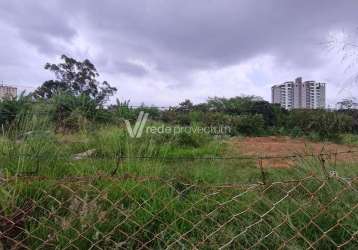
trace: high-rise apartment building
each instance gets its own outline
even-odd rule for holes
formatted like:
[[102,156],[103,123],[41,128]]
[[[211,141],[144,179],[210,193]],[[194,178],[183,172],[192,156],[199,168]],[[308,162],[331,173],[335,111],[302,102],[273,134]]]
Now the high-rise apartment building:
[[0,100],[5,99],[3,98],[7,98],[16,97],[17,95],[17,88],[15,87],[8,86],[1,84],[0,85]]
[[271,90],[272,98],[272,103],[276,103],[289,110],[292,109],[310,109],[325,108],[325,103],[326,95],[325,97],[326,87],[326,83],[322,83],[313,81],[307,81],[303,82],[301,76],[294,81],[285,82],[285,83],[272,86]]

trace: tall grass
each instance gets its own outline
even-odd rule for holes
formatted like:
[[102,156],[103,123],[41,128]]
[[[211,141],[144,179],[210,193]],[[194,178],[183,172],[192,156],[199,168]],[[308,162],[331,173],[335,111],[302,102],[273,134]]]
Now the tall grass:
[[[324,183],[313,178],[298,183],[286,184],[274,184],[267,187],[253,186],[223,188],[213,185],[195,185],[178,180],[169,180],[165,182],[157,180],[115,179],[92,179],[88,181],[62,182],[47,180],[37,180],[30,182],[19,181],[2,187],[1,202],[9,213],[29,199],[35,200],[37,207],[26,224],[28,232],[26,244],[31,248],[56,246],[57,248],[76,247],[82,249],[90,248],[96,243],[99,248],[117,248],[135,249],[145,245],[150,248],[191,248],[195,246],[205,249],[216,249],[226,244],[230,248],[264,247],[271,249],[281,246],[286,239],[288,248],[307,248],[327,231],[327,236],[316,242],[314,246],[319,249],[329,249],[348,241],[347,249],[353,249],[357,246],[355,241],[349,242],[350,238],[358,229],[358,217],[353,206],[358,202],[356,193],[340,182],[333,180]],[[26,236],[18,236],[19,240]]]
[[[200,135],[155,135],[145,134],[140,138],[130,138],[124,127],[109,125],[94,130],[83,128],[76,134],[56,134],[47,119],[31,116],[23,120],[20,126],[4,134],[0,139],[1,175],[16,181],[7,182],[0,187],[0,207],[7,216],[30,199],[37,204],[26,224],[26,231],[17,236],[19,240],[29,238],[23,243],[31,249],[39,247],[56,248],[75,247],[86,250],[96,244],[100,248],[118,248],[135,249],[145,244],[149,248],[192,248],[215,249],[226,244],[231,249],[252,247],[274,249],[288,239],[286,247],[293,249],[307,248],[325,232],[331,230],[313,246],[320,249],[329,249],[348,240],[358,229],[356,183],[349,184],[333,179],[321,181],[326,178],[318,159],[302,160],[294,169],[266,170],[268,186],[252,185],[261,181],[261,172],[253,160],[207,160],[181,159],[177,157],[198,157],[227,155],[230,151],[221,139]],[[357,176],[357,165],[342,166],[336,169],[339,175]],[[26,174],[46,176],[46,179],[24,179],[18,176]],[[302,179],[308,175],[315,175],[298,183],[275,183],[283,180]],[[77,160],[73,156],[93,149],[93,155]],[[350,241],[346,249],[356,249],[356,241]],[[75,176],[87,176],[84,180],[69,180]],[[142,155],[155,158],[139,159]],[[118,178],[107,178],[111,174]],[[334,167],[327,165],[328,170]]]

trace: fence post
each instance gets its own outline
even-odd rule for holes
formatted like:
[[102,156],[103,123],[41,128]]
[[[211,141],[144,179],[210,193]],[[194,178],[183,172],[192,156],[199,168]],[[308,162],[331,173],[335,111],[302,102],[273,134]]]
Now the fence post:
[[262,182],[265,186],[266,184],[266,176],[265,172],[263,168],[263,160],[261,156],[259,159],[259,163],[261,174]]
[[329,179],[329,173],[327,171],[325,163],[325,160],[322,154],[321,155],[320,153],[319,158],[321,165],[322,170],[327,179]]

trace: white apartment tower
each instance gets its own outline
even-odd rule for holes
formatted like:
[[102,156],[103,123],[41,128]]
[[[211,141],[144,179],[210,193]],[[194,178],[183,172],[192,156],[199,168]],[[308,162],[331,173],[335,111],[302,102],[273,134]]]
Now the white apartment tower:
[[16,97],[17,95],[17,88],[15,87],[8,86],[1,84],[0,85],[0,100],[7,98],[9,98]]
[[272,103],[281,104],[282,107],[288,109],[310,109],[325,108],[325,101],[326,83],[322,83],[313,81],[308,81],[302,82],[302,78],[300,77],[293,81],[285,82],[285,83],[272,86],[271,90],[272,98]]

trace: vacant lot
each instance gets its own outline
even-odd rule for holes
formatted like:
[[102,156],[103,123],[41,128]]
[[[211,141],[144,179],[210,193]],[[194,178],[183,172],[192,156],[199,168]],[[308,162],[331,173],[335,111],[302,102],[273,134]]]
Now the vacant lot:
[[301,153],[319,153],[323,148],[332,152],[353,149],[352,147],[332,144],[313,143],[285,138],[234,138],[229,140],[230,145],[221,139],[198,134],[177,134],[172,136],[144,134],[139,138],[129,138],[126,130],[116,126],[105,126],[100,128],[65,135],[48,132],[44,129],[21,136],[5,136],[0,139],[0,161],[2,165],[0,181],[0,227],[5,234],[0,235],[0,249],[163,249],[216,249],[223,247],[230,249],[262,248],[267,249],[287,248],[292,249],[304,249],[308,248],[331,249],[341,245],[348,249],[357,249],[355,238],[358,222],[356,210],[357,199],[356,188],[357,164],[341,164],[336,177],[327,180],[322,173],[318,159],[297,164],[298,168],[283,168],[294,163],[279,159],[275,162],[263,161],[264,166],[282,167],[260,171],[252,160],[226,159],[220,156],[265,155],[283,155]]
[[[254,137],[236,138],[229,141],[229,143],[235,152],[245,155],[252,156],[276,156],[297,155],[301,155],[326,153],[345,152],[350,150],[354,151],[358,150],[357,146],[337,144],[329,142],[318,142],[320,143],[313,142],[303,139],[293,139],[289,137],[279,137],[272,136],[268,137]],[[291,159],[271,159],[269,160],[264,160],[263,163],[264,167],[271,167],[284,168],[292,166],[295,162]],[[335,157],[334,155],[327,157],[330,163],[343,162],[349,163],[354,162],[358,162],[358,152],[354,154],[339,154]]]

